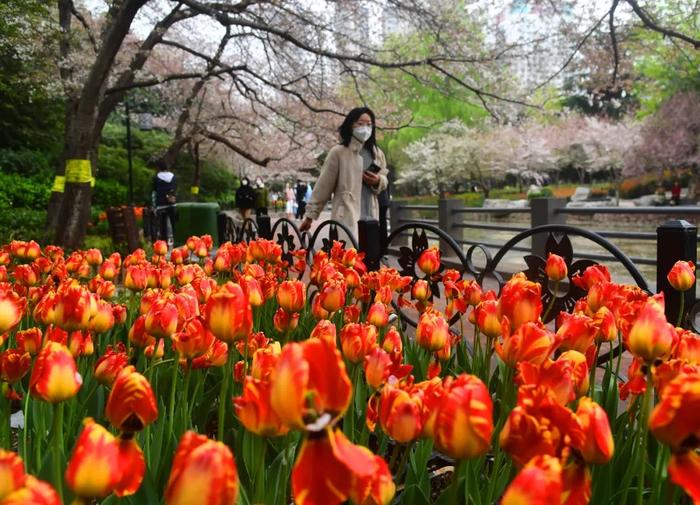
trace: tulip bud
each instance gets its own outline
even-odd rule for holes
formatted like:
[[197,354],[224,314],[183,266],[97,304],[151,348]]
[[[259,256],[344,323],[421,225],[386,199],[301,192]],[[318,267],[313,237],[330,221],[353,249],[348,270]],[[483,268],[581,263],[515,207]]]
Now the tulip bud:
[[299,318],[299,313],[293,313],[287,312],[280,307],[275,313],[273,317],[273,323],[276,330],[283,335],[290,333],[298,326]]
[[330,280],[324,284],[318,295],[320,303],[324,310],[332,313],[338,310],[344,306],[346,301],[346,292],[345,294],[346,286],[344,281],[336,280]]
[[236,467],[233,455],[228,447],[222,443],[210,440],[206,437],[190,431],[182,437],[176,451],[170,475],[165,493],[165,505],[185,505],[197,503],[228,504],[236,504],[238,492],[238,479]]
[[145,316],[145,329],[147,333],[157,338],[168,338],[177,331],[178,321],[178,311],[176,305],[172,302],[163,298],[161,298],[152,304]]
[[89,265],[94,266],[98,266],[103,262],[103,258],[102,254],[99,249],[93,248],[86,251],[85,255],[85,259]]
[[0,285],[0,335],[7,332],[16,326],[21,320],[24,314],[27,304],[26,298],[20,297],[7,283]]
[[123,368],[127,366],[129,359],[123,343],[119,342],[114,350],[111,345],[108,345],[103,355],[97,360],[94,371],[94,377],[99,383],[111,388],[112,385]]
[[496,300],[482,300],[476,307],[473,313],[478,327],[486,336],[492,339],[498,337],[501,333],[501,324],[498,303]]
[[468,459],[484,455],[489,449],[494,427],[493,422],[493,406],[491,398],[487,389],[483,382],[473,375],[463,374],[446,383],[438,408],[434,429],[434,437],[435,445],[441,452],[455,459]]
[[690,261],[677,261],[668,273],[667,280],[674,289],[681,292],[687,291],[694,286],[696,281],[695,274],[695,264]]
[[142,453],[135,440],[125,440],[117,439],[102,426],[87,418],[84,422],[84,428],[76,443],[65,473],[65,480],[75,495],[83,499],[103,498],[112,493],[118,496],[125,496],[134,494],[139,488],[145,472],[145,461]]
[[425,302],[430,298],[432,294],[430,288],[429,284],[426,280],[422,279],[416,280],[411,289],[411,295],[414,299]]
[[367,317],[367,322],[374,325],[378,328],[383,328],[388,324],[388,320],[389,314],[388,309],[386,305],[380,302],[376,302],[370,306]]
[[349,362],[356,363],[364,362],[364,358],[377,344],[377,330],[372,324],[348,323],[341,329],[340,338],[343,354]]
[[336,341],[337,333],[336,325],[330,321],[325,319],[322,319],[317,322],[310,335],[309,338],[318,338],[322,340],[326,340],[334,346],[336,345]]
[[149,382],[144,376],[136,372],[134,366],[127,366],[118,374],[108,398],[105,410],[105,415],[112,425],[121,431],[127,433],[132,433],[140,431],[157,419],[158,415],[157,403]]
[[663,293],[648,299],[640,311],[629,332],[627,343],[629,349],[632,354],[643,359],[649,364],[657,359],[664,359],[668,358],[676,343],[678,337],[673,326],[667,322],[664,312],[664,302]]
[[159,240],[153,243],[153,253],[159,256],[164,256],[167,254],[168,250],[168,246],[166,241],[162,240]]
[[426,311],[420,317],[416,330],[416,342],[423,348],[431,352],[435,352],[443,348],[449,339],[449,326],[443,315],[436,311]]
[[431,247],[422,252],[416,263],[420,270],[429,276],[433,275],[439,271],[441,266],[441,255],[439,249],[436,247]]
[[281,308],[288,312],[300,312],[304,306],[306,298],[306,285],[302,281],[296,280],[292,280],[290,281],[284,281],[279,285],[277,293],[277,301]]
[[555,282],[559,282],[567,277],[568,271],[565,260],[561,256],[551,253],[550,253],[547,259],[545,267],[545,272],[548,279]]
[[204,318],[209,328],[216,337],[226,342],[233,342],[247,338],[251,331],[253,324],[251,307],[240,285],[229,282],[221,288],[219,292],[211,295],[204,308]]
[[32,371],[29,384],[31,395],[41,400],[54,403],[72,398],[78,391],[82,383],[82,378],[77,370],[75,361],[69,350],[65,346],[55,342],[48,342],[38,355]]
[[41,329],[37,327],[35,327],[22,331],[18,331],[15,336],[18,349],[22,352],[26,352],[33,356],[34,356],[38,353],[42,346],[43,340],[43,335]]
[[27,477],[24,471],[24,465],[22,460],[18,454],[0,448],[0,500],[2,500],[13,492],[23,487]]
[[380,400],[379,417],[382,429],[386,433],[398,443],[407,443],[416,440],[422,432],[421,403],[417,396],[413,397],[404,390],[391,386],[385,386],[382,390]]
[[8,349],[0,354],[0,378],[1,380],[10,384],[17,382],[23,378],[29,370],[31,366],[31,357],[29,353],[24,353],[16,349]]
[[576,414],[581,426],[583,435],[584,435],[583,443],[579,448],[585,462],[601,465],[608,463],[612,457],[614,450],[614,443],[608,418],[606,413],[601,406],[596,403],[588,397],[584,397],[579,400],[578,408]]
[[391,370],[392,362],[390,355],[386,351],[379,347],[375,347],[370,353],[365,356],[364,363],[365,378],[368,385],[373,389],[377,390],[381,387],[388,377]]

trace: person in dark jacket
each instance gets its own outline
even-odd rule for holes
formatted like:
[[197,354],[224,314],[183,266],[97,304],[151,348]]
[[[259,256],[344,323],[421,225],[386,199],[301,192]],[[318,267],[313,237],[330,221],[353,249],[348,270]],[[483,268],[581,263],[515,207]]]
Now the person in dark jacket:
[[152,203],[156,210],[156,214],[158,231],[158,238],[166,240],[172,245],[176,218],[175,210],[177,183],[174,173],[169,170],[165,162],[159,159],[153,162],[151,166],[156,169],[156,174],[153,178],[152,185]]
[[236,191],[235,197],[236,199],[236,205],[243,219],[247,219],[250,215],[250,211],[255,207],[256,201],[256,191],[251,187],[249,179],[246,177],[241,178],[241,185]]

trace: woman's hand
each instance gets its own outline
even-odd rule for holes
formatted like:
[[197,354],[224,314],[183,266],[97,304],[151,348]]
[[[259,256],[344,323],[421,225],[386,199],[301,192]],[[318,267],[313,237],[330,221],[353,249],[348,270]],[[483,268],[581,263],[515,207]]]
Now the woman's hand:
[[372,172],[365,170],[363,173],[363,182],[368,185],[368,186],[373,187],[377,186],[379,183],[379,176],[376,174]]
[[310,217],[306,217],[299,227],[299,230],[303,232],[309,230],[313,221]]

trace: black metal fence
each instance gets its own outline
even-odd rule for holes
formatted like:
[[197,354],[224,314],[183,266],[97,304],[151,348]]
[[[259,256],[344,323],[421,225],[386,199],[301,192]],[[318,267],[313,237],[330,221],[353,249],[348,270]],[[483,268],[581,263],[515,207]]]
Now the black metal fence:
[[[273,239],[282,246],[284,259],[291,260],[294,249],[307,249],[309,256],[319,249],[328,250],[335,239],[366,252],[366,262],[370,268],[378,268],[382,262],[396,266],[405,275],[416,277],[415,262],[432,241],[439,244],[444,263],[481,282],[495,282],[500,289],[509,270],[502,268],[506,254],[513,252],[522,253],[527,268],[523,269],[530,279],[539,281],[543,287],[543,302],[546,307],[554,297],[554,315],[561,310],[569,310],[584,293],[571,282],[565,283],[567,291],[554,293],[549,288],[543,271],[548,253],[556,253],[566,260],[570,278],[598,261],[619,264],[638,287],[648,292],[665,292],[667,318],[675,322],[681,307],[680,296],[669,284],[665,276],[677,260],[697,261],[698,232],[696,226],[685,219],[700,215],[700,207],[626,207],[566,208],[564,199],[533,199],[529,208],[464,208],[460,200],[442,199],[438,205],[411,205],[393,201],[390,212],[391,232],[385,242],[381,237],[378,222],[358,222],[359,235],[356,239],[341,223],[331,220],[320,223],[312,234],[302,233],[294,222],[281,217],[271,225],[269,216],[260,216],[256,221],[249,219],[237,227],[224,223],[223,240],[245,241],[258,237]],[[593,231],[585,227],[567,224],[567,216],[580,214],[650,214],[682,218],[668,220],[652,232],[615,231],[607,230]],[[627,256],[611,239],[634,239],[656,242],[656,258]],[[683,325],[700,332],[700,303],[696,303],[696,291],[694,287],[685,293]],[[529,215],[529,226],[498,223],[468,221],[463,218],[477,213],[502,216],[512,214]],[[504,243],[474,240],[465,231],[471,229],[512,232],[513,236]],[[603,249],[602,255],[575,251],[570,237],[580,237]],[[638,265],[656,265],[655,283],[640,272]],[[411,217],[408,212],[421,212],[421,217]],[[387,243],[385,251],[379,246]],[[474,260],[479,254],[481,261]]]

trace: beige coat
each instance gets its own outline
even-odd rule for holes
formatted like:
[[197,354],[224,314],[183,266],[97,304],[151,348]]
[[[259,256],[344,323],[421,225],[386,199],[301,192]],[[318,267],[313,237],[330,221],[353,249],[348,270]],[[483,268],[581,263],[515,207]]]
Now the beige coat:
[[[363,145],[353,137],[348,148],[340,144],[332,147],[327,156],[319,177],[314,187],[311,198],[306,207],[305,216],[316,220],[332,194],[332,207],[331,218],[342,223],[351,230],[356,238],[358,237],[357,224],[361,213],[362,175],[362,157],[359,153]],[[380,167],[379,178],[379,184],[372,188],[373,196],[371,207],[371,214],[374,219],[379,219],[379,210],[377,195],[387,187],[388,182],[385,156],[380,149],[376,147],[374,163]]]

